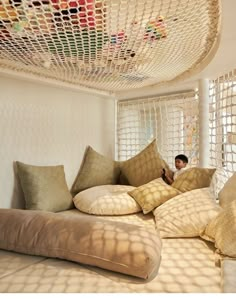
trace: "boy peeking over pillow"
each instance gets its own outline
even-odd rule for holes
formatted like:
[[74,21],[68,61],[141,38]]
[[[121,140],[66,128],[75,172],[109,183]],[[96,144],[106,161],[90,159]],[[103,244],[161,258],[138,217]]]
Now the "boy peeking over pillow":
[[180,154],[175,157],[175,163],[176,171],[173,173],[173,177],[167,175],[165,169],[163,169],[162,178],[164,181],[170,185],[171,185],[176,178],[184,171],[189,168],[187,166],[188,162],[188,158],[184,154]]

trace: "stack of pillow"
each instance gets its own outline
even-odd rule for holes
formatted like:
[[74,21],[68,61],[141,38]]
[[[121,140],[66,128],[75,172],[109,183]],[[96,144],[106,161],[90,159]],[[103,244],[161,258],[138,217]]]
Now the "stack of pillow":
[[[163,167],[170,173],[170,169],[157,150],[155,140],[134,157],[124,162],[118,162],[101,155],[90,147],[86,150],[82,164],[70,192],[67,186],[63,166],[31,166],[20,162],[16,162],[21,185],[23,190],[27,209],[57,212],[75,207],[84,213],[99,215],[122,215],[136,213],[143,210],[144,215],[152,211],[155,217],[156,225],[162,238],[175,237],[191,237],[200,236],[207,240],[213,241],[218,251],[225,255],[236,257],[235,233],[236,229],[236,203],[234,199],[236,178],[236,174],[229,179],[219,194],[219,201],[220,205],[216,203],[215,196],[210,187],[211,181],[215,180],[215,169],[194,167],[187,170],[178,177],[171,186],[166,184],[161,177]],[[126,182],[130,185],[121,185],[121,180]]]

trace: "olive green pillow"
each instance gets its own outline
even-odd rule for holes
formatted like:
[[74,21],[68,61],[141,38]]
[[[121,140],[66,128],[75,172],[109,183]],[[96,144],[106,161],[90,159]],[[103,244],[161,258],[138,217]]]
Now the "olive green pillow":
[[67,210],[73,208],[73,204],[72,197],[70,193],[66,182],[64,170],[64,165],[52,166],[38,166],[28,165],[18,161],[16,163],[18,176],[19,176],[20,183],[23,191],[26,205],[26,209],[33,210],[42,210],[46,211],[57,212]]
[[177,177],[177,178],[172,184],[172,186],[182,192],[185,192],[193,190],[202,188],[209,187],[213,175],[216,169],[194,167],[186,170],[181,174]]
[[113,185],[117,183],[119,178],[120,172],[119,163],[100,154],[95,151],[92,147],[88,146],[87,150],[85,152],[84,158],[77,176],[71,188],[71,192],[73,196],[79,192],[92,187],[102,185]]
[[156,140],[153,140],[149,145],[138,154],[130,159],[126,161],[120,163],[121,170],[122,174],[126,177],[130,185],[137,187],[149,182],[154,179],[161,177],[162,173],[162,169],[164,168],[168,174],[170,171],[169,167],[166,162],[165,162],[157,151]]

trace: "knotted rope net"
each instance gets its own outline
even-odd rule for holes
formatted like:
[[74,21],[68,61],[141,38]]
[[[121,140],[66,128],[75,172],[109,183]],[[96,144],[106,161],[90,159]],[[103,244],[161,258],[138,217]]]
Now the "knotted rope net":
[[194,70],[207,63],[217,44],[220,20],[220,11],[219,0],[97,0],[0,0],[0,68],[14,71],[18,73],[25,73],[85,87],[113,92],[163,83],[190,75]]

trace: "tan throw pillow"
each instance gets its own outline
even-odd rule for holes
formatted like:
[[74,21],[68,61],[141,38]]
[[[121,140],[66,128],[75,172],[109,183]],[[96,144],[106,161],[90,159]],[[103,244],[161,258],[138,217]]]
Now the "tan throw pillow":
[[223,208],[227,208],[227,207],[232,201],[236,200],[236,173],[234,173],[228,180],[225,184],[223,188],[219,193],[218,200],[219,198],[219,203]]
[[71,192],[73,196],[79,192],[92,187],[100,185],[115,184],[117,183],[120,173],[119,164],[113,160],[106,157],[98,153],[89,146],[85,152],[83,160],[78,174],[71,188]]
[[222,254],[227,256],[236,258],[236,200],[227,205],[228,208],[222,209],[218,216],[213,219],[207,226],[201,236],[203,238],[210,241],[215,242],[215,246],[218,250],[217,249],[218,253]]
[[211,219],[215,218],[221,210],[214,200],[213,194],[210,192],[209,188],[203,188],[190,191],[179,195],[171,199],[153,211],[154,217],[155,215],[156,226],[159,231],[162,238],[167,238],[171,237],[175,238],[182,237],[191,237],[200,236],[201,233],[205,228]]
[[162,178],[158,178],[148,183],[136,188],[133,190],[128,192],[128,194],[132,196],[142,208],[144,214],[146,214],[152,211],[153,209],[162,204],[173,197],[181,193],[181,192],[169,185],[164,182]]
[[172,183],[172,187],[173,187],[183,192],[191,191],[191,190],[209,187],[213,175],[215,171],[215,169],[205,168],[199,168],[196,167],[188,169],[179,175],[176,180]]
[[161,251],[162,243],[157,231],[136,225],[102,219],[98,217],[84,214],[74,215],[64,215],[60,213],[56,213],[37,211],[31,211],[12,209],[0,209],[0,249],[9,250],[27,254],[58,258],[95,266],[114,271],[146,279],[155,274],[158,270],[161,259]]
[[157,151],[156,140],[151,143],[143,150],[140,153],[128,160],[120,163],[121,171],[128,180],[129,184],[133,186],[140,186],[151,181],[152,180],[161,177],[162,171],[164,167],[168,173],[170,171],[169,167],[166,162],[162,159],[160,155]]
[[132,190],[136,187],[129,186],[115,185],[106,185],[102,186],[98,186],[90,188],[79,193],[73,198],[74,203],[77,209],[81,211],[89,214],[102,215],[123,215],[135,213],[141,211],[141,207],[137,203],[127,192]]
[[33,210],[42,210],[46,211],[57,212],[73,208],[73,204],[72,197],[70,193],[66,182],[64,170],[64,165],[54,166],[38,166],[28,165],[18,161],[16,163],[18,176],[19,176],[21,186],[23,191],[26,204],[26,209]]

